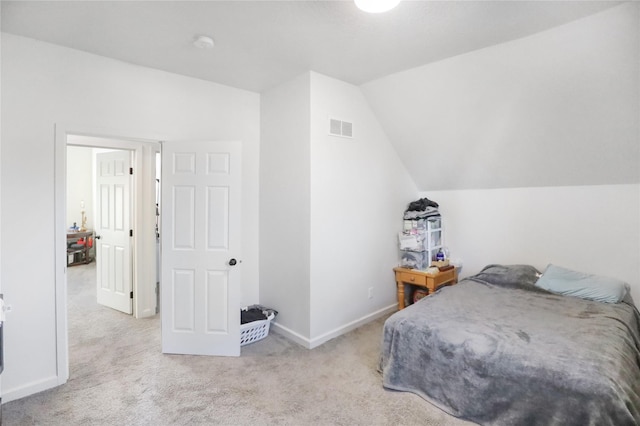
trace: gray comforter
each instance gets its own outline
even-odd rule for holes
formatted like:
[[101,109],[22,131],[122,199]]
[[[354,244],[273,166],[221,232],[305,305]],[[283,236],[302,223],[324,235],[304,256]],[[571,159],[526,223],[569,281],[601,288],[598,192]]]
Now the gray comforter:
[[538,273],[533,267],[490,265],[479,274],[451,287],[446,287],[388,318],[384,326],[380,368],[385,388],[415,393],[453,415],[482,424],[515,425],[640,425],[640,354],[639,315],[631,300],[617,304],[608,304],[553,294],[534,286]]

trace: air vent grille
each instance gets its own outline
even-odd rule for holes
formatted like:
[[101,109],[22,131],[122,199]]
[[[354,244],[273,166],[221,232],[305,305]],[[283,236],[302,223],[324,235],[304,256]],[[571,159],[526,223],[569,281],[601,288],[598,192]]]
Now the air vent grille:
[[353,136],[353,123],[341,120],[334,118],[329,118],[329,135],[336,136],[352,138]]

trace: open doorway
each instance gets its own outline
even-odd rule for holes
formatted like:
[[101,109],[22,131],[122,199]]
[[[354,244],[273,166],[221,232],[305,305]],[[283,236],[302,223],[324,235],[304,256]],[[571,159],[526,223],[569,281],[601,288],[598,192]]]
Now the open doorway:
[[68,286],[71,279],[77,279],[79,269],[94,272],[81,274],[84,282],[92,277],[91,282],[85,284],[93,284],[94,303],[128,314],[133,314],[133,272],[134,268],[132,224],[134,190],[133,186],[132,165],[135,154],[130,150],[112,149],[69,145],[67,149],[67,221],[67,248]]
[[[236,141],[211,141],[189,142],[165,141],[162,145],[162,212],[164,218],[160,233],[165,247],[172,247],[172,254],[163,249],[161,276],[166,278],[167,291],[161,291],[161,304],[171,309],[160,309],[161,323],[170,325],[162,327],[162,351],[168,353],[239,356],[240,352],[240,313],[238,309],[240,297],[240,269],[236,258],[241,255],[241,202],[242,196],[241,143]],[[134,154],[133,167],[134,194],[131,236],[133,243],[133,317],[139,318],[156,316],[158,283],[157,197],[158,181],[156,171],[160,142],[108,138],[70,132],[66,127],[56,125],[55,168],[56,312],[58,384],[65,383],[69,377],[69,346],[67,312],[66,221],[67,147],[72,145],[130,150]],[[204,313],[204,327],[195,328],[195,313]],[[199,261],[197,265],[180,266],[179,261],[184,258]],[[197,251],[197,255],[184,255],[185,247]],[[195,329],[195,333],[183,333],[186,326]],[[184,174],[188,177],[189,184],[181,183]],[[195,202],[196,189],[200,199],[207,202]],[[207,272],[195,274],[184,268]]]
[[[158,233],[156,223],[159,210],[157,164],[160,144],[109,138],[66,134],[64,147],[65,171],[64,213],[67,254],[66,273],[66,316],[68,320],[64,330],[67,337],[66,358],[66,374],[68,378],[71,363],[76,379],[95,371],[93,353],[104,353],[103,345],[117,345],[121,336],[133,330],[148,329],[151,342],[154,335],[159,337],[160,325],[156,293],[158,289],[157,261]],[[139,318],[150,318],[143,324],[138,323]]]
[[[157,314],[157,299],[158,283],[157,264],[158,234],[157,230],[158,190],[157,161],[160,154],[160,143],[154,142],[81,135],[67,134],[65,138],[65,180],[66,191],[64,199],[65,209],[65,229],[74,223],[77,215],[82,222],[82,209],[88,225],[84,227],[95,230],[93,253],[97,269],[97,280],[104,278],[105,284],[109,279],[112,284],[100,286],[111,289],[119,296],[125,296],[131,309],[118,309],[130,313],[136,318],[148,317]],[[70,193],[72,185],[78,185],[84,193],[79,195]],[[124,275],[130,278],[130,286],[123,282]],[[86,181],[80,184],[69,181],[73,179]],[[80,176],[75,170],[78,163],[80,172]],[[109,248],[103,254],[100,248]]]
[[[133,295],[132,316],[116,313],[131,320],[156,316],[158,279],[157,272],[157,248],[155,224],[156,218],[156,154],[160,152],[160,143],[156,140],[121,137],[99,136],[99,133],[87,129],[74,131],[67,127],[57,124],[55,128],[55,149],[54,153],[55,169],[55,232],[56,260],[55,265],[56,287],[57,382],[63,385],[69,378],[69,338],[67,273],[71,268],[67,266],[68,259],[67,246],[67,231],[73,220],[69,223],[67,216],[67,170],[75,165],[67,162],[67,147],[81,147],[126,150],[132,154],[132,162],[133,176],[132,180],[133,194],[131,201],[132,212],[130,225],[133,263],[132,280]],[[95,208],[91,201],[85,200],[85,215],[89,207]],[[77,211],[81,208],[77,200],[71,208]],[[92,180],[90,171],[86,179]]]

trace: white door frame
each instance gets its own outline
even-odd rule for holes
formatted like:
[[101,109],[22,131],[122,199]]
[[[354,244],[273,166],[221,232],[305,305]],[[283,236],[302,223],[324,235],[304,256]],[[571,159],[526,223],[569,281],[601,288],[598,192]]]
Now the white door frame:
[[[54,162],[55,287],[57,359],[57,380],[59,385],[68,381],[69,371],[66,274],[67,270],[66,237],[66,206],[67,166],[66,149],[67,145],[76,145],[106,148],[127,149],[135,152],[133,190],[135,194],[132,207],[134,215],[132,223],[134,234],[133,260],[134,266],[133,286],[134,296],[134,317],[139,318],[156,315],[156,248],[155,223],[156,153],[160,151],[160,137],[132,137],[130,133],[108,131],[55,124]],[[91,144],[67,142],[75,136],[89,136],[94,138]],[[147,191],[139,190],[146,187]]]

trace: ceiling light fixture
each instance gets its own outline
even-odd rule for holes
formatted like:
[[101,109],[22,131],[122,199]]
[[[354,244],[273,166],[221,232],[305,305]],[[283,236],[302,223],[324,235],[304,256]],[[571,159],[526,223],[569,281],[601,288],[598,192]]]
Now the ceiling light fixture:
[[197,36],[193,43],[194,46],[201,49],[212,49],[215,45],[214,41],[212,38],[205,36],[199,35],[201,36]]
[[399,4],[400,0],[354,0],[357,7],[362,10],[369,13],[380,13],[388,11],[394,8]]

